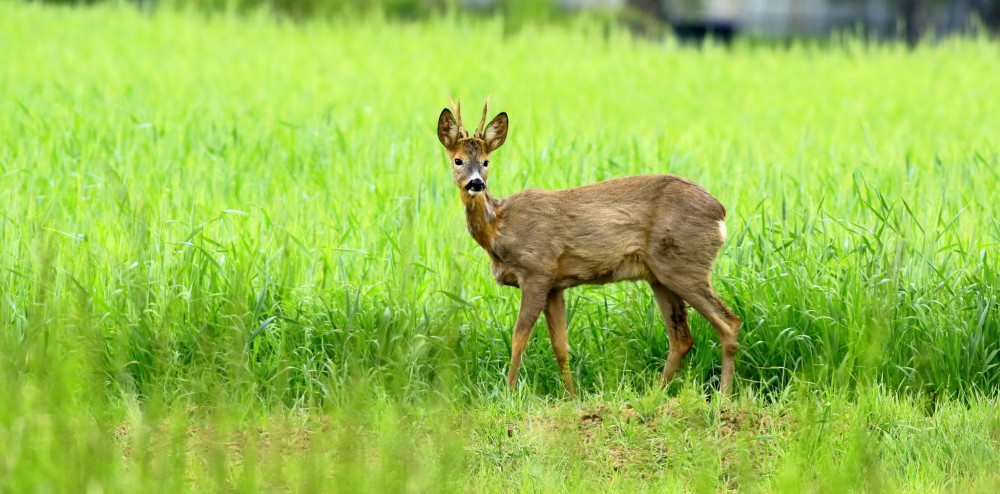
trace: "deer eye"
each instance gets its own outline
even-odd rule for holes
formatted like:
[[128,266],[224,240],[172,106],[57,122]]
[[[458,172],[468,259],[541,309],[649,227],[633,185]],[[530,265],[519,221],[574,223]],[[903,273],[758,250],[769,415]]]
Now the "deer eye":
[[453,160],[456,166],[461,166],[463,165],[463,161],[461,159],[457,158]]
[[483,164],[484,167],[488,167],[489,165],[489,161],[487,160],[485,160]]

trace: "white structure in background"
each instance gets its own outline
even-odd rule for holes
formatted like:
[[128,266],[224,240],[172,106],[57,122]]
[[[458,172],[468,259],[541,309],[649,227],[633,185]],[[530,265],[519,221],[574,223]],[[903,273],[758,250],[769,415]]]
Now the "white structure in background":
[[702,0],[700,9],[681,9],[680,18],[687,20],[702,20],[735,24],[743,31],[771,34],[816,33],[838,28],[846,28],[862,24],[873,26],[885,26],[890,22],[893,14],[887,0],[865,1],[846,1],[832,2],[828,0]]

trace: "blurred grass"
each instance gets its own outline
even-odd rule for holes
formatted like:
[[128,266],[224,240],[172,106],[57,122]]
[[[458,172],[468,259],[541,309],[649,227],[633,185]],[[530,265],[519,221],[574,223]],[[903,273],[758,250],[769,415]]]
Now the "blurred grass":
[[[911,51],[893,44],[868,45],[847,37],[824,44],[688,48],[633,40],[625,33],[584,17],[560,28],[530,26],[510,33],[501,21],[446,16],[411,25],[380,20],[277,23],[264,14],[202,16],[161,10],[152,16],[121,7],[65,8],[0,1],[0,201],[0,359],[3,377],[1,443],[22,445],[8,453],[0,476],[14,490],[65,491],[94,482],[94,489],[129,490],[163,477],[158,489],[328,490],[331,477],[365,489],[428,490],[554,489],[576,485],[598,487],[623,477],[622,489],[651,479],[712,490],[731,484],[739,453],[724,462],[722,411],[694,398],[716,386],[719,357],[714,333],[700,316],[691,319],[696,343],[669,398],[652,389],[667,351],[664,330],[647,288],[635,284],[580,288],[568,295],[572,370],[587,399],[580,404],[549,403],[562,389],[543,330],[526,353],[522,397],[506,398],[502,386],[518,294],[493,285],[484,255],[469,236],[432,127],[449,91],[473,104],[488,96],[513,119],[510,140],[494,159],[491,188],[502,196],[529,187],[564,188],[627,174],[676,172],[705,186],[728,206],[730,239],[716,270],[716,288],[745,321],[737,370],[742,403],[763,415],[784,416],[768,407],[804,407],[782,436],[756,431],[748,437],[772,463],[755,474],[764,486],[781,489],[808,477],[810,464],[842,473],[881,457],[870,474],[896,488],[935,489],[996,484],[996,477],[973,467],[996,462],[1000,341],[997,198],[998,46],[981,39],[947,40]],[[689,466],[677,471],[658,456],[616,456],[607,438],[554,434],[603,405],[619,411],[630,395],[646,401],[653,421],[671,418],[659,409],[677,402],[707,417],[694,439],[675,429],[611,430],[625,446],[646,448],[654,438],[689,441],[669,447]],[[833,438],[811,438],[828,400],[840,415]],[[596,462],[607,477],[595,478],[579,462]],[[814,477],[816,491],[834,490],[838,484]],[[644,465],[616,474],[614,463]],[[507,423],[536,432],[518,437]],[[935,442],[913,431],[938,430]],[[282,437],[277,447],[258,436]],[[303,447],[295,434],[316,438]],[[297,450],[302,462],[283,463]]]

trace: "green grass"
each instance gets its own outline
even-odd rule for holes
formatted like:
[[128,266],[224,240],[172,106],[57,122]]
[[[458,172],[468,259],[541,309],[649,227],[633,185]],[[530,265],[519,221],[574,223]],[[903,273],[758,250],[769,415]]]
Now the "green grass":
[[[120,6],[75,9],[0,1],[0,380],[0,490],[13,492],[238,490],[351,491],[637,490],[990,491],[1000,483],[994,468],[1000,461],[1000,267],[998,263],[1000,182],[997,45],[980,39],[947,40],[915,49],[837,38],[825,44],[688,48],[636,40],[597,21],[578,20],[558,28],[526,25],[512,32],[499,21],[447,17],[409,25],[372,20],[293,24],[258,15],[143,14]],[[674,172],[704,185],[728,207],[730,238],[716,269],[715,288],[744,321],[733,402],[715,400],[720,352],[714,332],[700,316],[691,319],[695,342],[675,385],[663,393],[654,386],[667,351],[664,329],[647,287],[627,284],[575,289],[568,294],[572,370],[583,398],[565,401],[544,329],[526,351],[519,393],[510,397],[502,385],[519,294],[493,284],[486,257],[470,237],[433,125],[451,90],[471,107],[492,93],[494,109],[511,115],[509,142],[492,158],[491,189],[501,196],[529,187],[562,188],[629,174]]]

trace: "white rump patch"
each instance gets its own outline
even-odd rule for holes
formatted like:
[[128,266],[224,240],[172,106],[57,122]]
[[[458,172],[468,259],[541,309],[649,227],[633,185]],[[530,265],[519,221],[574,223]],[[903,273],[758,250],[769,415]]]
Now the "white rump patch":
[[724,221],[720,220],[718,222],[720,235],[722,240],[726,240],[727,236],[727,229],[725,224]]

